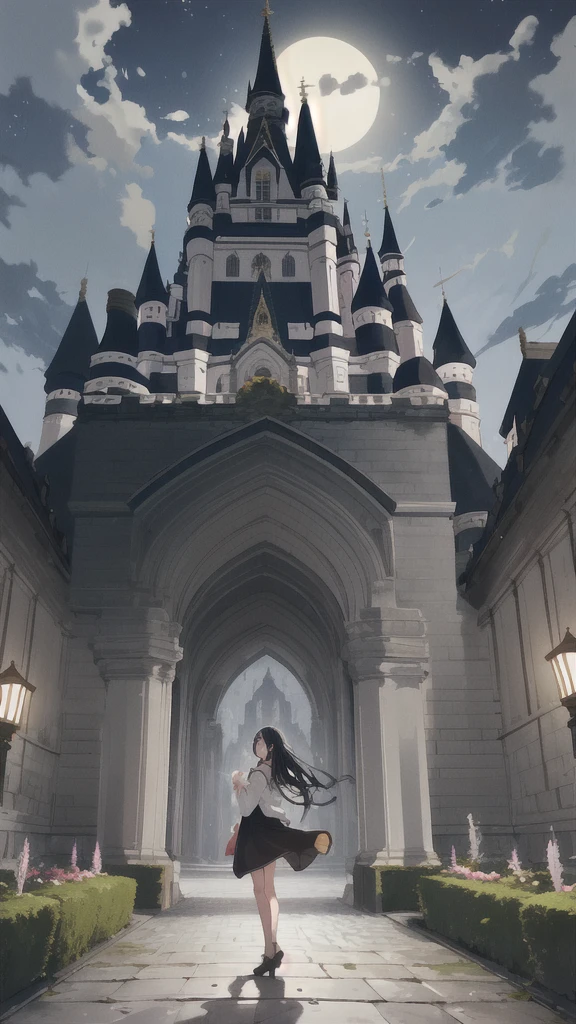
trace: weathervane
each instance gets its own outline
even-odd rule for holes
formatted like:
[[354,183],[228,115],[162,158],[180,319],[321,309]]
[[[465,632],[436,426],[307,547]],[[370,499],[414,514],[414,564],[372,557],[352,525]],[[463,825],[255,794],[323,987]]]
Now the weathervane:
[[384,207],[386,208],[388,207],[387,198],[387,194],[385,180],[384,168],[382,166],[381,171],[382,185],[383,193],[383,197]]
[[310,84],[306,84],[303,76],[300,83],[300,90],[301,102],[306,103],[308,98],[307,96],[306,89],[314,87]]
[[271,10],[269,0],[265,0],[265,4],[263,9],[261,13],[264,18],[266,18],[275,13]]

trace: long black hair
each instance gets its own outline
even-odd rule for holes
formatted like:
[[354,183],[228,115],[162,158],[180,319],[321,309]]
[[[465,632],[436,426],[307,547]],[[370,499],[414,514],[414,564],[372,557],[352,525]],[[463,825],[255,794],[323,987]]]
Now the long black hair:
[[[264,727],[254,736],[253,751],[256,757],[256,743],[261,736],[267,747],[267,761],[271,757],[271,779],[281,794],[289,803],[304,807],[302,822],[311,806],[325,806],[336,801],[336,795],[325,801],[318,803],[311,791],[322,789],[326,791],[344,780],[355,781],[351,775],[346,775],[336,778],[325,770],[315,768],[297,756],[286,742],[281,732],[273,727]],[[329,782],[325,783],[317,779],[316,771],[327,776]],[[291,798],[295,795],[302,796],[302,801]]]

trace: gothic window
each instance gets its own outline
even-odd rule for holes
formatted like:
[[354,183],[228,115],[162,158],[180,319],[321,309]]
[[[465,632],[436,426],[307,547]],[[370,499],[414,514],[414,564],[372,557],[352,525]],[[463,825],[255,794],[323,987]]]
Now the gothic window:
[[255,219],[258,221],[272,221],[272,211],[271,207],[256,207],[255,214]]
[[295,277],[295,262],[294,258],[291,254],[287,253],[283,258],[282,263],[282,277]]
[[254,372],[253,376],[271,378],[272,376],[271,371],[266,367],[258,367]]
[[222,393],[222,376],[219,376],[217,381],[216,384],[215,392],[218,393]]
[[270,171],[264,170],[260,170],[256,172],[256,202],[269,202],[271,199],[271,175]]
[[238,255],[234,253],[228,256],[226,260],[226,277],[239,277],[240,269],[240,263]]
[[271,276],[271,263],[268,257],[266,257],[263,253],[259,253],[254,258],[252,262],[252,274],[257,277],[262,271],[266,279],[269,280]]

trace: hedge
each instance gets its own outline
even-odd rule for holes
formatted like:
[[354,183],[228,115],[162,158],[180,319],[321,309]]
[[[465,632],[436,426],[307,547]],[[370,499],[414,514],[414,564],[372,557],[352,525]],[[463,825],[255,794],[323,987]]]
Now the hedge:
[[456,879],[438,875],[420,878],[419,886],[421,907],[428,928],[497,963],[520,975],[530,976],[529,961],[530,954],[522,929],[521,912],[527,900],[531,899],[530,894],[517,892],[507,887],[499,888],[499,882],[489,883]]
[[166,877],[166,867],[162,865],[127,864],[125,865],[106,865],[104,869],[111,876],[132,878],[137,883],[135,905],[135,909],[163,909],[171,903],[165,892],[168,881]]
[[576,996],[576,898],[570,894],[552,892],[540,895],[529,900],[522,910],[522,923],[524,932],[531,954],[531,965],[535,980],[546,987],[573,1000]]
[[418,884],[421,877],[425,875],[436,875],[438,867],[415,866],[411,867],[356,864],[353,869],[354,891],[354,904],[359,909],[375,912],[407,912],[420,910]]
[[5,899],[0,904],[0,1001],[3,1001],[45,974],[59,916],[58,906],[54,900],[43,895],[25,894]]
[[419,885],[421,906],[428,928],[493,961],[524,977],[535,981],[556,993],[574,1000],[576,992],[576,894],[555,892],[535,894],[517,889],[512,882],[484,883],[438,876],[421,878]]

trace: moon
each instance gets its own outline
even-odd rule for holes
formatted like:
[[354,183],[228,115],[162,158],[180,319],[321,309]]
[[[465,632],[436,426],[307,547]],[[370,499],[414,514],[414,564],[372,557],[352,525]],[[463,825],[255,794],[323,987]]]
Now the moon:
[[374,124],[380,104],[380,88],[377,82],[378,76],[372,64],[360,50],[340,39],[323,36],[306,38],[291,44],[277,58],[278,69],[290,116],[287,131],[288,142],[294,146],[301,101],[299,89],[302,77],[308,86],[308,100],[321,153],[338,152],[349,148],[361,140]]

